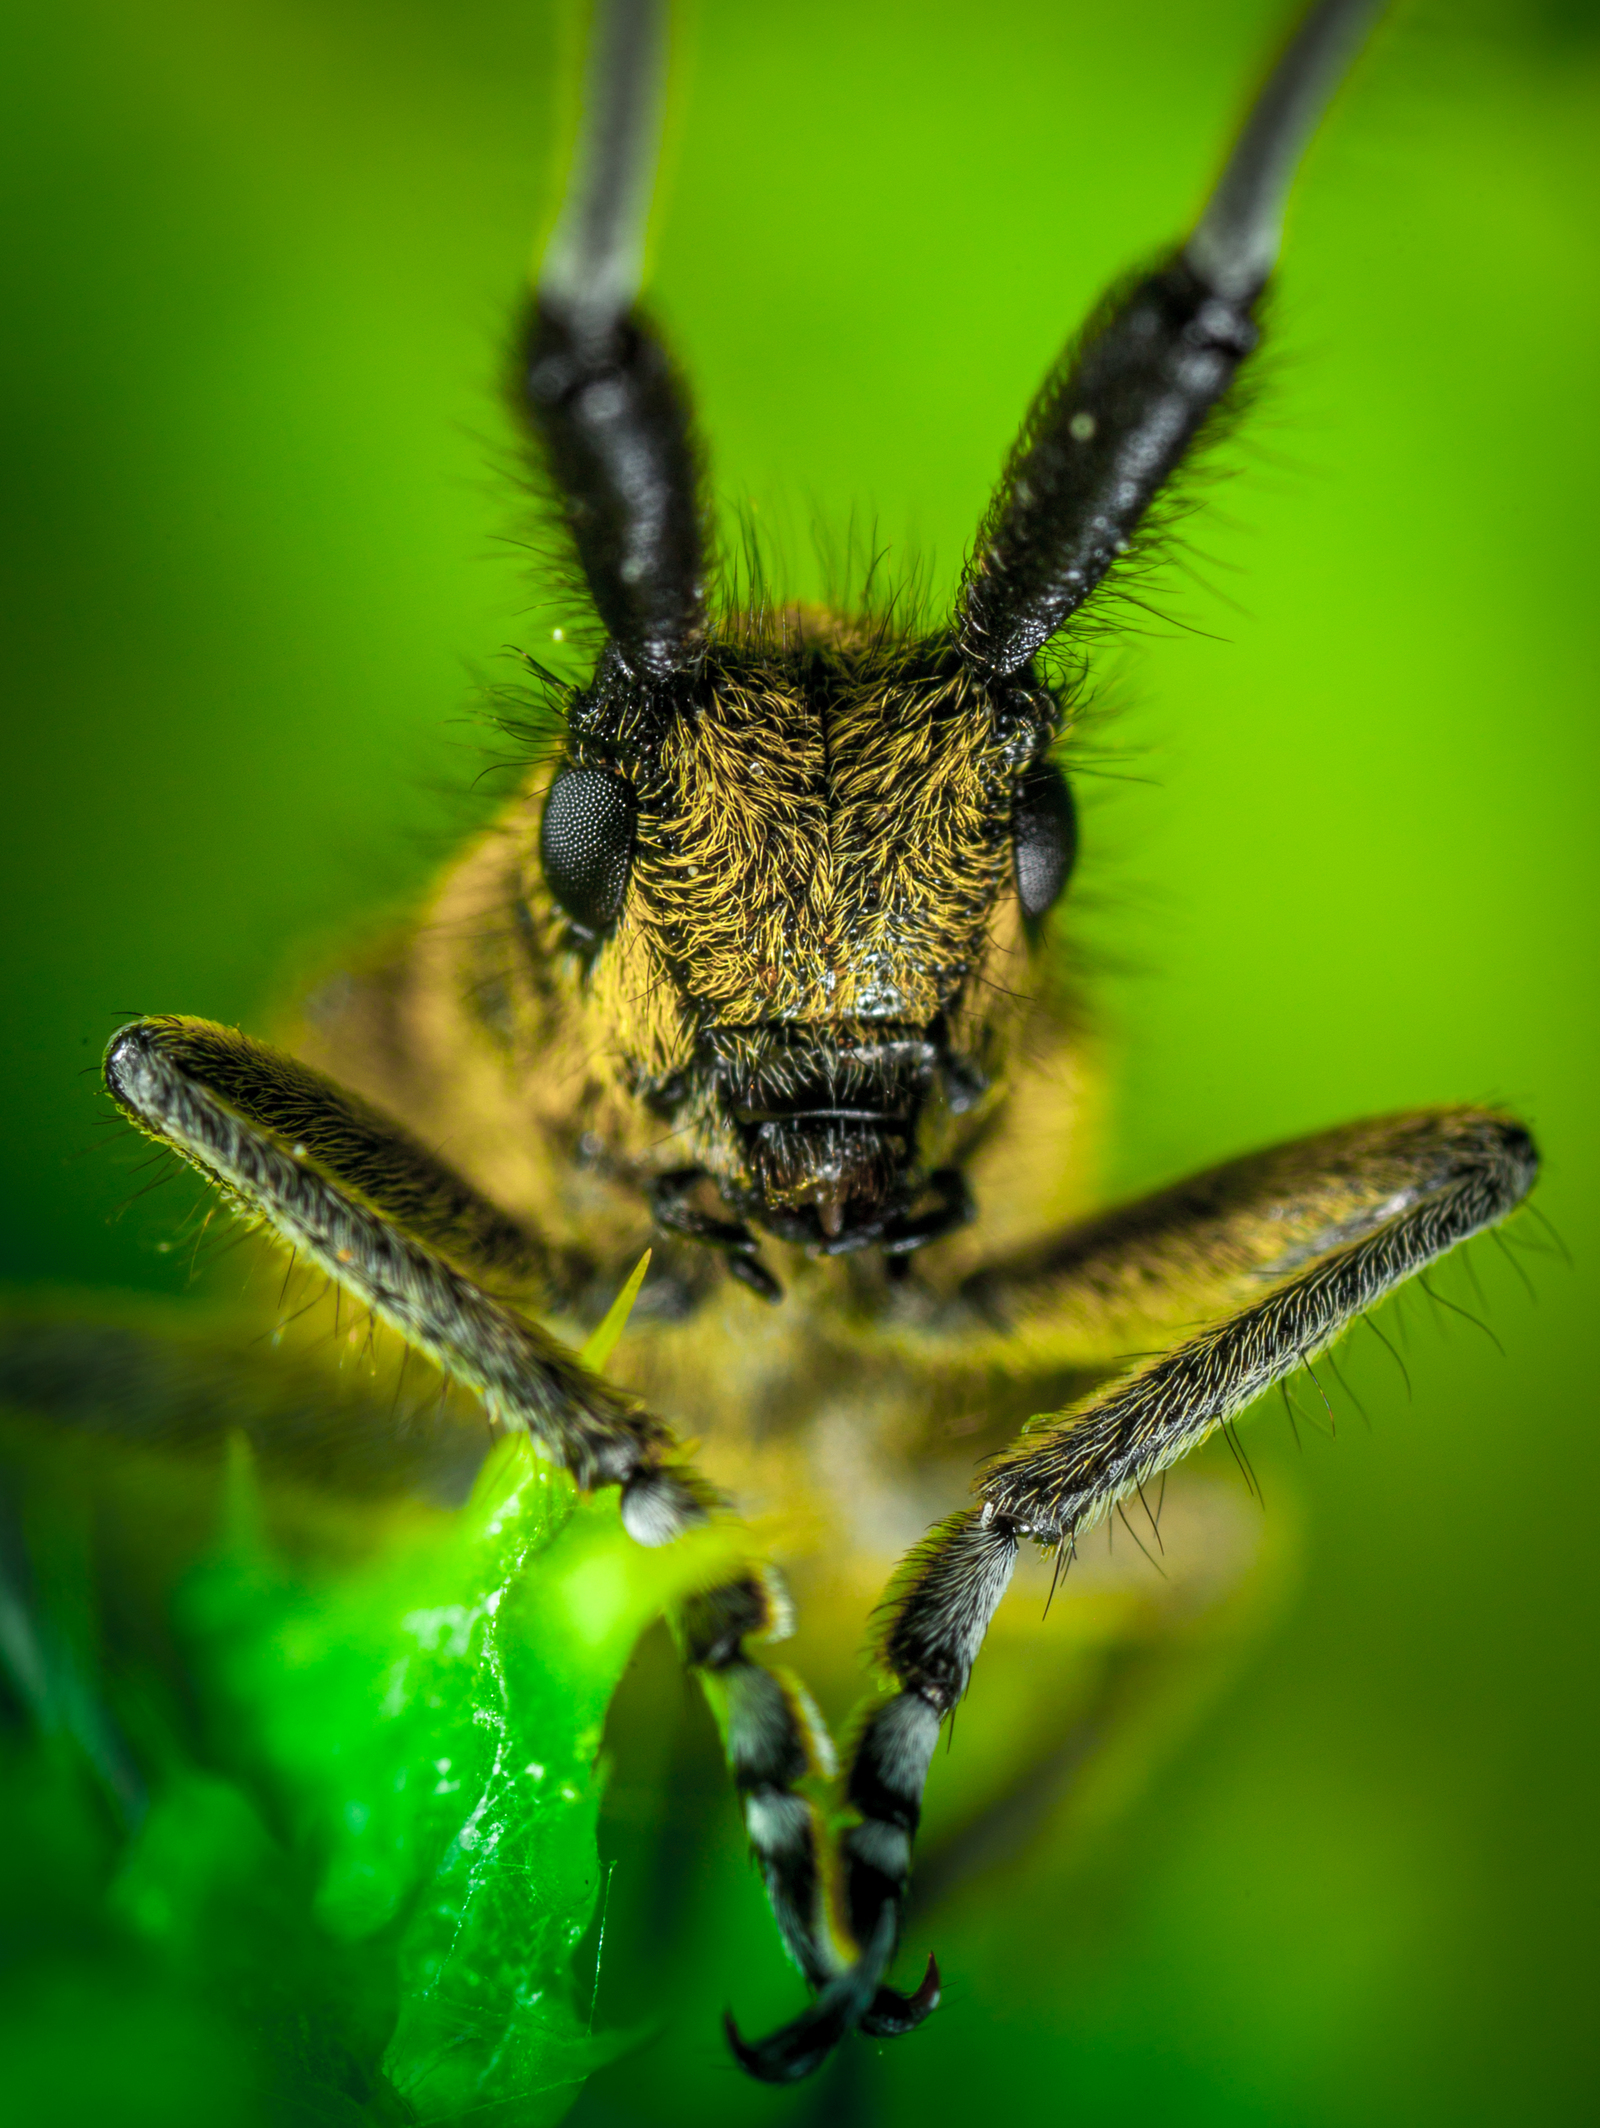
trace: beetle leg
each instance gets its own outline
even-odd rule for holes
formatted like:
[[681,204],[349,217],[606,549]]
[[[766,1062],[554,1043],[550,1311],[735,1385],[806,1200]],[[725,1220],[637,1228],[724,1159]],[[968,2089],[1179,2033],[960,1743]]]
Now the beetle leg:
[[460,1383],[477,1391],[497,1424],[530,1432],[585,1490],[620,1483],[624,1524],[643,1542],[661,1542],[656,1525],[705,1513],[712,1497],[692,1472],[669,1461],[674,1443],[666,1424],[588,1370],[557,1338],[488,1292],[460,1264],[543,1267],[542,1248],[386,1117],[288,1055],[203,1020],[162,1016],[133,1023],[113,1037],[104,1059],[107,1087],[131,1122],[196,1165],[242,1211],[261,1220]]
[[[259,1218],[460,1382],[477,1391],[499,1424],[531,1432],[585,1489],[619,1483],[623,1524],[641,1544],[665,1545],[706,1519],[716,1496],[680,1458],[666,1425],[591,1372],[566,1347],[460,1270],[444,1249],[526,1267],[539,1246],[389,1119],[293,1058],[206,1021],[165,1016],[134,1023],[114,1036],[104,1061],[108,1088],[135,1125],[190,1161],[247,1215]],[[798,1684],[757,1664],[745,1642],[784,1631],[787,1608],[772,1575],[754,1570],[681,1601],[672,1622],[686,1665],[698,1671],[718,1716],[751,1839],[786,1940],[812,1985],[822,1988],[851,1963],[852,1949],[830,1922],[818,1813],[794,1788],[805,1774],[833,1772],[831,1744]]]
[[[1483,1110],[1430,1111],[1358,1125],[1235,1163],[1062,1238],[1029,1263],[982,1275],[989,1305],[1010,1301],[1030,1314],[1079,1302],[1114,1316],[1119,1293],[1144,1323],[1211,1324],[1062,1412],[1035,1419],[1017,1443],[989,1464],[978,1484],[979,1504],[946,1520],[910,1556],[890,1592],[879,1655],[896,1688],[862,1730],[848,1778],[848,1798],[860,1821],[840,1838],[846,1914],[857,1944],[877,1946],[885,1908],[900,1915],[925,1779],[942,1721],[959,1700],[1024,1538],[1067,1549],[1119,1502],[1332,1343],[1366,1311],[1455,1246],[1510,1214],[1533,1186],[1538,1158],[1529,1132],[1510,1118]],[[803,2018],[753,2050],[758,2062],[811,2061],[815,2018]],[[882,1990],[860,2024],[889,2037],[901,1999]]]
[[807,1775],[832,1776],[837,1770],[830,1738],[799,1680],[759,1665],[746,1650],[746,1640],[780,1637],[789,1630],[789,1600],[769,1570],[693,1596],[678,1606],[673,1628],[686,1665],[697,1670],[721,1730],[750,1841],[786,1946],[812,1986],[821,1989],[852,1964],[853,1946],[840,1938],[823,1904],[830,1889],[822,1863],[826,1842],[817,1806],[795,1790]]
[[783,1298],[783,1288],[762,1260],[759,1243],[744,1222],[721,1220],[698,1209],[691,1201],[699,1185],[707,1179],[705,1169],[687,1166],[656,1177],[649,1190],[652,1216],[659,1227],[690,1240],[721,1249],[729,1273],[764,1299],[775,1303]]

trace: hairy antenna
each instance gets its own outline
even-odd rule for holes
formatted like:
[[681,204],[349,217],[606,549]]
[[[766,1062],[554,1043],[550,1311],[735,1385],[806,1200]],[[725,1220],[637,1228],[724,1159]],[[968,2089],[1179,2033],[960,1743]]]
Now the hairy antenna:
[[1277,256],[1287,189],[1310,134],[1378,9],[1381,0],[1321,0],[1307,13],[1255,102],[1214,192],[1190,238],[1158,268],[1110,295],[1040,389],[974,546],[954,624],[960,653],[979,673],[992,680],[1015,673],[1070,620],[1132,543],[1145,514],[1200,436],[1260,338],[1254,308]]
[[576,157],[565,199],[539,271],[517,365],[513,396],[556,490],[590,595],[617,657],[634,680],[661,681],[699,665],[704,637],[704,540],[687,400],[660,341],[635,308],[642,273],[643,243],[658,152],[666,70],[668,10],[666,0],[598,0]]

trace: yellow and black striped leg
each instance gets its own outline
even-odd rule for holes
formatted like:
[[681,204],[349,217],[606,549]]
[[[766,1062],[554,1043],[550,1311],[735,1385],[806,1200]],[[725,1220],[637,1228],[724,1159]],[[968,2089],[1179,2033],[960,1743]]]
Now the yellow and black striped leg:
[[[854,1988],[836,1979],[830,2029],[857,2003],[861,2027],[887,2037],[917,2021],[915,1998],[900,2023],[877,1983],[893,1951],[927,1771],[942,1721],[960,1699],[1024,1538],[1066,1550],[1119,1502],[1332,1343],[1370,1307],[1460,1243],[1505,1218],[1530,1190],[1538,1167],[1532,1138],[1518,1122],[1488,1111],[1418,1113],[1356,1125],[1231,1164],[1060,1238],[1027,1260],[991,1269],[972,1284],[990,1312],[1039,1330],[1052,1308],[1106,1324],[1210,1325],[1066,1411],[1040,1419],[982,1475],[978,1504],[946,1521],[911,1555],[891,1595],[879,1652],[896,1689],[863,1729],[849,1774],[848,1798],[860,1821],[840,1839],[845,1911],[858,1946]],[[815,2067],[819,2002],[807,2016],[740,2055],[748,2068],[777,2082]]]

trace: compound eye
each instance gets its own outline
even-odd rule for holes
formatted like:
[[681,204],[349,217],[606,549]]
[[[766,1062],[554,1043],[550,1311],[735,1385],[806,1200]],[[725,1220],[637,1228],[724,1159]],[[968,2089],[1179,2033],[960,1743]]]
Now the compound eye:
[[1062,772],[1051,760],[1035,761],[1022,776],[1014,808],[1013,833],[1016,885],[1024,917],[1031,922],[1041,918],[1058,899],[1071,875],[1077,851],[1077,820],[1072,796]]
[[635,824],[635,805],[631,787],[620,775],[604,770],[570,767],[559,772],[548,793],[540,831],[540,855],[548,889],[577,929],[595,938],[610,928],[620,915],[628,882]]

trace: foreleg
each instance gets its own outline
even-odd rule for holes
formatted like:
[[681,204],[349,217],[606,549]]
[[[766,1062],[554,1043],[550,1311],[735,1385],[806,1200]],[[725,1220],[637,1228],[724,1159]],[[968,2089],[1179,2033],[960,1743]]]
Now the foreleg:
[[132,1122],[191,1161],[240,1209],[266,1224],[302,1258],[318,1266],[454,1380],[476,1390],[497,1425],[530,1432],[585,1490],[616,1482],[623,1488],[623,1521],[641,1542],[663,1542],[684,1514],[704,1508],[704,1491],[683,1468],[666,1465],[672,1438],[664,1424],[590,1372],[557,1339],[489,1292],[461,1267],[464,1262],[537,1267],[544,1252],[527,1236],[389,1119],[285,1054],[206,1021],[164,1016],[135,1023],[115,1035],[104,1059],[107,1087]]
[[[664,1545],[706,1518],[716,1496],[681,1458],[666,1424],[587,1369],[572,1351],[470,1277],[462,1261],[508,1266],[525,1276],[542,1262],[541,1247],[388,1118],[298,1061],[237,1033],[200,1020],[165,1017],[137,1022],[114,1037],[104,1061],[108,1088],[135,1126],[187,1158],[237,1206],[326,1273],[455,1380],[477,1391],[499,1425],[529,1431],[584,1489],[619,1484],[623,1524],[641,1544]],[[673,1621],[685,1662],[700,1674],[719,1719],[750,1837],[786,1938],[812,1984],[822,1987],[853,1952],[826,1912],[819,1823],[813,1806],[794,1791],[803,1774],[833,1771],[829,1742],[797,1685],[761,1667],[745,1644],[783,1631],[784,1607],[771,1575],[754,1570],[683,1601]]]
[[[1039,1314],[1048,1300],[1068,1307],[1075,1296],[1114,1318],[1120,1304],[1141,1322],[1204,1322],[1209,1298],[1213,1320],[1153,1362],[1133,1368],[1067,1411],[1039,1418],[979,1479],[979,1504],[949,1519],[911,1556],[890,1595],[879,1653],[895,1689],[862,1730],[848,1778],[848,1798],[860,1821],[840,1839],[845,1907],[864,1973],[877,1977],[898,1928],[925,1779],[941,1723],[959,1700],[1024,1538],[1067,1549],[1120,1501],[1337,1339],[1361,1314],[1462,1241],[1505,1218],[1536,1179],[1537,1155],[1528,1131],[1507,1116],[1464,1110],[1416,1114],[1360,1125],[1233,1164],[1068,1236],[1030,1261],[986,1273],[973,1286],[991,1310]],[[810,2015],[740,2055],[758,2076],[785,2082],[815,2065]]]

